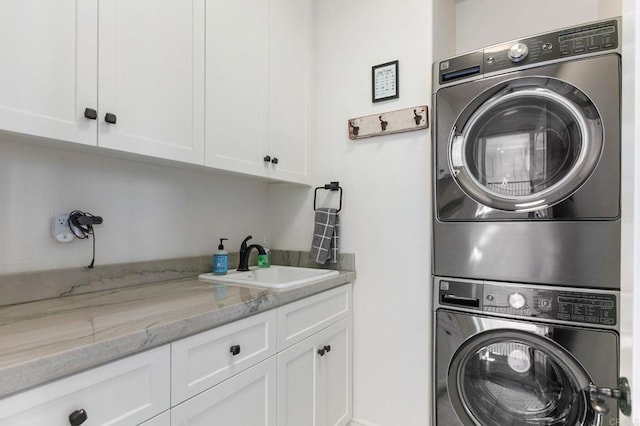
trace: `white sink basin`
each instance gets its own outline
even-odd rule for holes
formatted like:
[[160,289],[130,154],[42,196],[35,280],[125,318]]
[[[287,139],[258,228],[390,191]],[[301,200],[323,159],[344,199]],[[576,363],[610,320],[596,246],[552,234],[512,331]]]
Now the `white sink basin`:
[[278,289],[285,289],[304,285],[333,276],[338,275],[339,271],[334,270],[281,266],[272,266],[268,268],[253,268],[249,271],[245,272],[230,271],[227,275],[214,275],[211,273],[201,274],[198,278],[205,280],[269,288]]

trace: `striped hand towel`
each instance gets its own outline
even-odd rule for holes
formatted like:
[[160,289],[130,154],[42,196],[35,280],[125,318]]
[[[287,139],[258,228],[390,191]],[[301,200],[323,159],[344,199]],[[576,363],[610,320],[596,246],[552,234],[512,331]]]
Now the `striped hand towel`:
[[339,245],[339,219],[336,208],[320,208],[315,211],[314,226],[314,232],[310,254],[310,260],[320,264],[331,263],[338,263]]

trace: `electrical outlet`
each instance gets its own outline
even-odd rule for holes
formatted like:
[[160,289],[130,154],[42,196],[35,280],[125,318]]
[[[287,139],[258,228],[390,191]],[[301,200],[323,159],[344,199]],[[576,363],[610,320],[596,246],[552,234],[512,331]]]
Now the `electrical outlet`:
[[68,243],[73,241],[74,236],[70,228],[69,221],[69,213],[55,213],[52,221],[51,228],[51,232],[53,237],[57,242],[64,243]]

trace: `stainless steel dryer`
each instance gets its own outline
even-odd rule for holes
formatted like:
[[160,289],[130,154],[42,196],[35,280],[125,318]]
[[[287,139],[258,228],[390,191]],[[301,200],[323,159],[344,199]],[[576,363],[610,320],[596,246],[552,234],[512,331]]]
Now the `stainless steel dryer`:
[[[619,294],[613,291],[520,285],[436,277],[434,283],[434,425],[439,426],[474,425],[483,426],[510,426],[541,425],[586,426],[619,424],[617,401],[600,396],[607,391],[597,387],[621,387],[628,396],[623,380],[618,384],[619,340],[617,330],[617,310]],[[619,406],[623,413],[631,405],[626,401]]]
[[434,66],[434,259],[434,275],[600,288],[619,289],[620,197],[620,90],[619,19],[612,19],[509,42],[437,62]]

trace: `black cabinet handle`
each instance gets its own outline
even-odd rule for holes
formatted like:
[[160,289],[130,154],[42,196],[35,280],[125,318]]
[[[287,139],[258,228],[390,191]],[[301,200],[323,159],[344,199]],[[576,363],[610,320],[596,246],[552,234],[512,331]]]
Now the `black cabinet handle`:
[[321,356],[323,356],[331,351],[331,347],[330,345],[326,345],[319,349],[318,349],[317,353]]
[[117,118],[115,114],[110,113],[106,113],[105,117],[105,121],[108,123],[112,124],[116,124]]
[[278,158],[274,157],[275,158],[271,159],[271,163],[274,164],[278,164]]
[[239,354],[241,350],[240,345],[234,345],[230,347],[230,353],[234,356],[238,355]]
[[86,412],[84,409],[80,409],[73,412],[69,415],[69,422],[71,426],[78,426],[85,422],[86,421],[88,417]]
[[87,108],[86,108],[84,112],[84,117],[88,119],[95,120],[97,119],[97,112],[95,109]]
[[264,160],[264,162],[271,162],[271,157],[268,155],[267,155],[263,158]]

